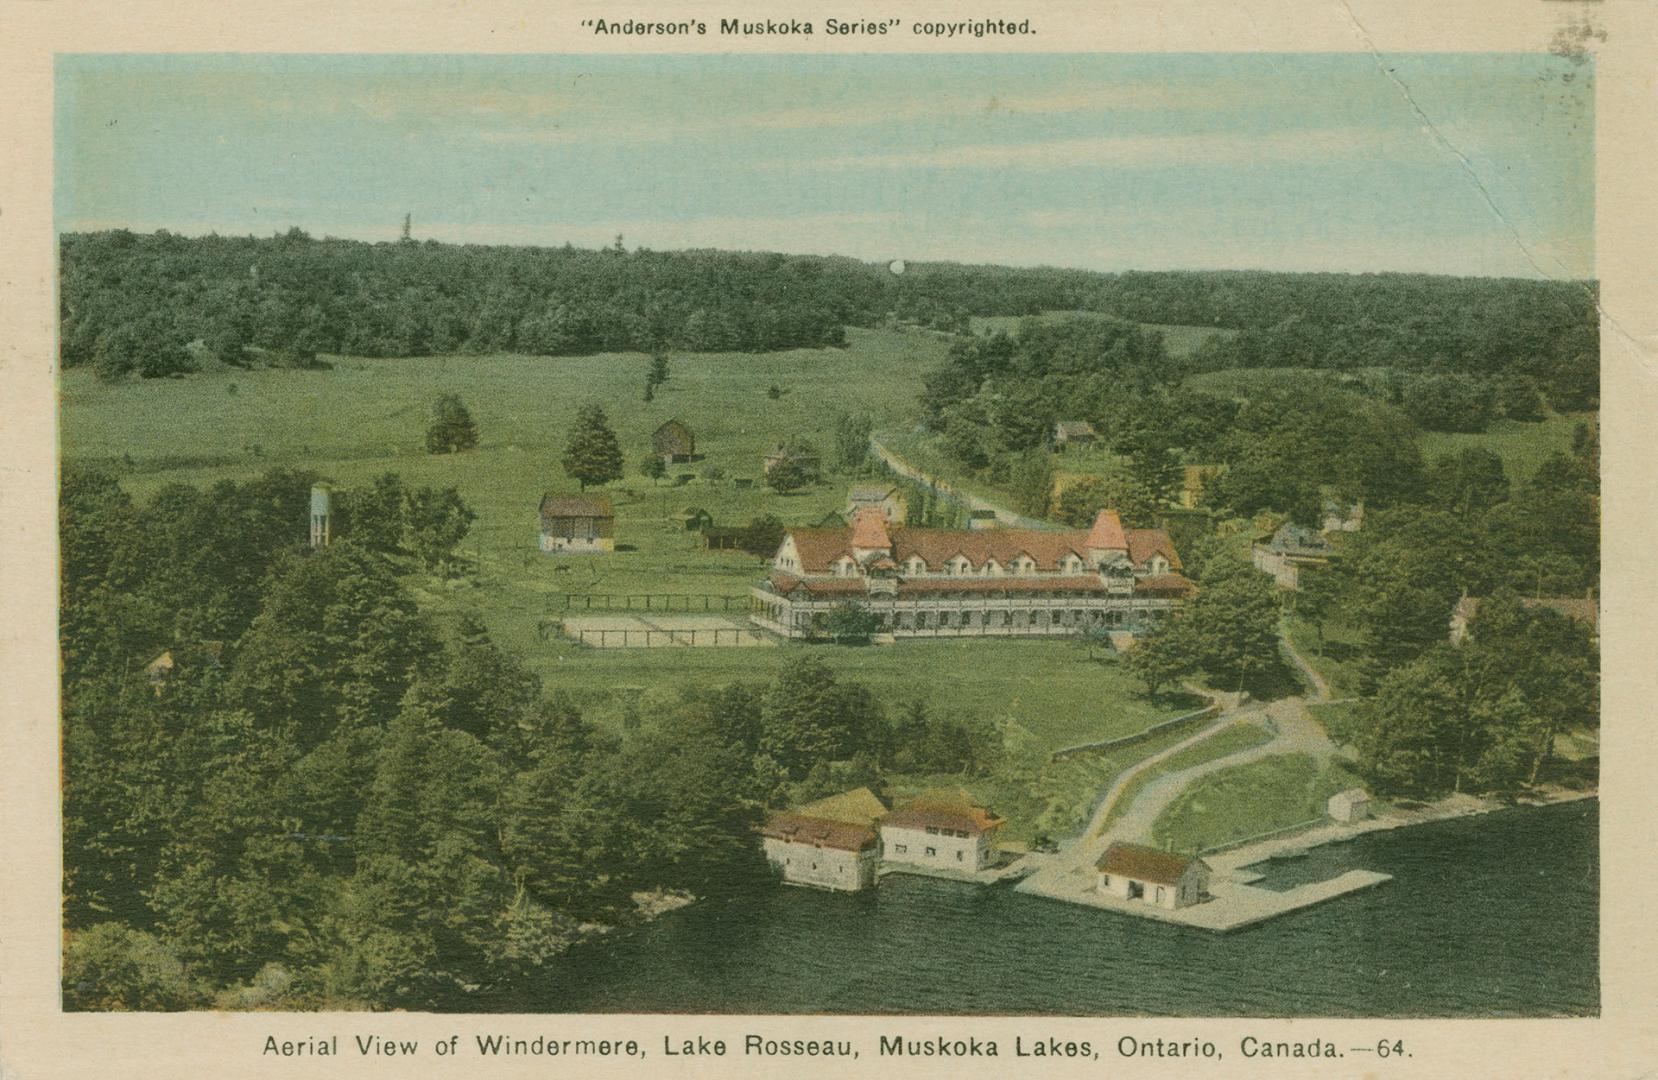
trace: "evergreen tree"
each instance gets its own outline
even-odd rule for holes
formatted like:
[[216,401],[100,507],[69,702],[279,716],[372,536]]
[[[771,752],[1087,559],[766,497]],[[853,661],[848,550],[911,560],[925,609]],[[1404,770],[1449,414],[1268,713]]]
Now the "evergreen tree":
[[458,396],[446,393],[434,402],[432,409],[432,419],[426,431],[426,446],[429,453],[452,453],[475,447],[478,442],[478,433],[471,415]]
[[594,402],[581,406],[562,460],[564,472],[578,481],[583,490],[590,485],[601,485],[623,477],[623,453],[602,406]]

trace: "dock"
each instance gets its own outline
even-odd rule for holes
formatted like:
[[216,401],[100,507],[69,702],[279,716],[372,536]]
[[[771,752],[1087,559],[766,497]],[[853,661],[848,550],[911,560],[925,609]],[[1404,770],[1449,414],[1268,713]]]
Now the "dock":
[[1031,874],[1014,887],[1020,892],[1143,918],[1217,932],[1230,932],[1391,881],[1391,875],[1367,870],[1351,870],[1333,878],[1280,891],[1260,887],[1261,872],[1241,868],[1216,874],[1209,884],[1210,899],[1186,907],[1170,909],[1139,901],[1124,900],[1097,890],[1093,872],[1051,864]]

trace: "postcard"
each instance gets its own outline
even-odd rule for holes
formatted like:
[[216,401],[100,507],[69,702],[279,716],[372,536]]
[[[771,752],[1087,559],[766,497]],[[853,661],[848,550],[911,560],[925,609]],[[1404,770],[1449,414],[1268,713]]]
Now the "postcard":
[[7,672],[5,1075],[1622,1076],[1652,1069],[1647,728],[1651,382],[1650,13],[1619,3],[1324,7],[1285,3],[1106,13],[1059,5],[724,11],[702,4],[354,8],[166,9],[17,4],[8,104],[23,148],[0,215],[10,278]]

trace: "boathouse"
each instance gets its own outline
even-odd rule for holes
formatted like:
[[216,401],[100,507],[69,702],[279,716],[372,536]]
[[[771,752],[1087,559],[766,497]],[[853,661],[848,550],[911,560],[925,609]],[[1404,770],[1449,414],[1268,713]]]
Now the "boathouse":
[[993,851],[992,842],[1005,821],[958,789],[935,789],[918,795],[901,808],[887,815],[880,824],[883,859],[892,864],[909,864],[932,869],[949,869],[971,872],[982,870],[989,864]]
[[859,788],[787,811],[773,811],[760,829],[765,857],[781,872],[784,883],[853,892],[874,885],[881,847],[875,823],[886,813],[886,806],[867,788]]
[[1143,902],[1167,909],[1186,907],[1206,899],[1210,869],[1199,857],[1182,855],[1148,846],[1120,841],[1112,843],[1097,864],[1099,890],[1122,900]]

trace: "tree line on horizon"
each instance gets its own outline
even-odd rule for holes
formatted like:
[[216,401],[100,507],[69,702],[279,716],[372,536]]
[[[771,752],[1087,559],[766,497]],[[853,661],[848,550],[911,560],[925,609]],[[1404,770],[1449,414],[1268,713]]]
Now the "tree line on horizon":
[[422,242],[377,243],[312,237],[297,229],[267,238],[116,231],[64,234],[60,239],[60,354],[65,368],[91,364],[106,377],[180,375],[206,363],[308,366],[321,354],[385,357],[504,352],[549,355],[661,350],[754,352],[843,345],[845,328],[900,323],[962,333],[970,316],[1020,316],[1052,311],[1091,311],[1145,324],[1189,325],[1243,331],[1231,343],[1217,338],[1200,351],[1203,367],[1303,364],[1344,370],[1377,365],[1450,372],[1509,370],[1523,355],[1528,375],[1558,393],[1592,375],[1582,367],[1595,350],[1595,290],[1591,283],[1441,277],[1423,274],[1358,274],[1204,271],[1104,273],[1080,270],[910,262],[902,275],[854,258],[737,251],[457,245]]

